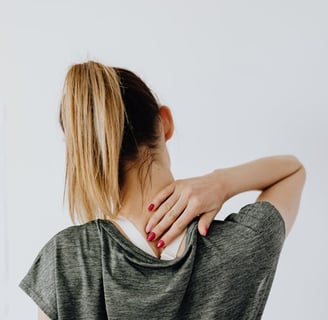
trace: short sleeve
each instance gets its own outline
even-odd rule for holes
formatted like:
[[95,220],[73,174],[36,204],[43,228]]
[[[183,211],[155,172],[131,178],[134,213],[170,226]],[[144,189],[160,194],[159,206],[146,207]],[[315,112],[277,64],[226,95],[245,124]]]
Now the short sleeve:
[[239,213],[233,213],[226,217],[225,221],[229,221],[237,223],[242,225],[252,230],[268,241],[274,241],[282,244],[284,242],[286,230],[285,229],[285,223],[281,214],[274,205],[267,201],[258,201],[253,203],[245,205],[240,209]]
[[55,272],[56,266],[56,247],[55,236],[52,239],[48,241],[38,254],[28,272],[18,285],[25,293],[29,295],[44,313],[52,320],[57,319],[56,283],[56,276]]

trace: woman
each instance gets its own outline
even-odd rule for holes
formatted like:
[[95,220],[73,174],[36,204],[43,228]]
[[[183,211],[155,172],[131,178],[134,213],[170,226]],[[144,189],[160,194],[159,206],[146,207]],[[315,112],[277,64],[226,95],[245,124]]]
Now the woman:
[[[165,142],[173,135],[174,126],[170,109],[158,103],[149,89],[141,79],[128,70],[109,67],[92,61],[73,65],[67,73],[60,110],[60,123],[64,132],[67,146],[66,161],[66,186],[68,190],[69,210],[73,222],[80,221],[81,225],[68,227],[57,234],[42,248],[20,286],[39,306],[39,319],[197,319],[260,319],[270,290],[283,244],[296,218],[305,179],[305,171],[301,163],[293,156],[276,156],[259,159],[234,167],[215,170],[201,177],[175,181],[170,169],[170,159]],[[249,190],[262,190],[256,201],[242,207],[238,213],[232,213],[222,221],[212,221],[225,201],[237,194]]]

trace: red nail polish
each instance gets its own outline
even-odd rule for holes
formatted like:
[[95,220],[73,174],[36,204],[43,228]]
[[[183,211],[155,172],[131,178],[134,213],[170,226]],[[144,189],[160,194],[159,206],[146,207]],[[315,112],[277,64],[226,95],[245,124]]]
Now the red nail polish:
[[148,241],[151,241],[155,239],[156,235],[154,232],[150,232],[147,238]]
[[164,246],[165,244],[166,243],[162,240],[160,240],[157,245],[157,248],[160,248]]
[[154,204],[150,204],[148,208],[149,211],[152,211],[154,207]]
[[205,234],[204,235],[206,236],[208,232],[208,228],[205,228]]

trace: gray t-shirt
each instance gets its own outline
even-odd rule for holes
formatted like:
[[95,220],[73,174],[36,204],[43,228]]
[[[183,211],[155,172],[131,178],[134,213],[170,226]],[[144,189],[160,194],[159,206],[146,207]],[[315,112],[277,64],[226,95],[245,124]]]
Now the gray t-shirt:
[[161,260],[141,250],[122,235],[110,221],[98,219],[82,225],[69,227],[59,232],[45,244],[34,261],[30,269],[19,285],[51,319],[83,319],[87,320],[104,319],[162,319],[229,320],[260,319],[270,291],[281,251],[285,238],[285,225],[281,215],[273,205],[266,201],[261,201],[243,206],[239,212],[229,214],[224,221],[214,220],[205,238],[197,232],[197,219],[188,226],[186,246],[183,255],[172,260]]

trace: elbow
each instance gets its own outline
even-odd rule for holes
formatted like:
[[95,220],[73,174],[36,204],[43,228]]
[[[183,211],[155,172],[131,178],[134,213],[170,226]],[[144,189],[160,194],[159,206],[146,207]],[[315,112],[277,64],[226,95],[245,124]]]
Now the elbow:
[[306,175],[307,175],[305,167],[300,161],[296,158],[298,162],[298,166],[294,173],[294,175],[297,175],[299,183],[302,187],[303,189],[306,179]]
[[297,156],[293,155],[288,155],[287,157],[292,161],[297,169],[294,171],[296,172],[300,171],[301,173],[304,177],[305,180],[306,176],[306,171],[304,165],[299,159]]
[[287,155],[288,159],[289,157],[292,162],[293,160],[293,162],[301,167],[303,165],[299,158],[295,155],[289,154],[291,155]]
[[300,176],[301,174],[304,178],[305,181],[306,176],[306,170],[304,164],[295,156],[293,156],[295,160],[297,163],[298,167],[297,171],[301,172],[300,173]]
[[302,177],[304,183],[305,183],[306,177],[307,175],[306,170],[303,164],[302,163],[300,169],[299,167],[300,174]]

